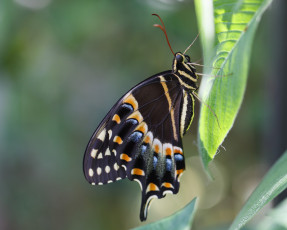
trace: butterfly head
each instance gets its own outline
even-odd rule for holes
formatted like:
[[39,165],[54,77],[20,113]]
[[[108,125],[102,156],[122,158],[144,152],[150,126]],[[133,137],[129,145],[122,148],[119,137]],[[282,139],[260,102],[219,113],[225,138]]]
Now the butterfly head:
[[175,57],[176,61],[180,63],[185,62],[190,62],[190,57],[187,55],[182,54],[181,52],[177,52],[175,55]]
[[187,55],[182,54],[181,52],[177,52],[174,57],[173,64],[173,71],[176,72],[177,70],[183,68],[181,67],[186,65],[190,66],[195,72],[195,68],[194,67],[190,65],[190,57]]
[[182,54],[181,52],[176,52],[173,61],[173,67],[172,69],[173,73],[174,73],[181,77],[183,81],[190,85],[192,83],[189,83],[190,81],[193,82],[192,86],[189,87],[192,88],[196,88],[195,84],[197,81],[198,77],[196,74],[196,70],[194,66],[190,64],[190,57],[187,55]]

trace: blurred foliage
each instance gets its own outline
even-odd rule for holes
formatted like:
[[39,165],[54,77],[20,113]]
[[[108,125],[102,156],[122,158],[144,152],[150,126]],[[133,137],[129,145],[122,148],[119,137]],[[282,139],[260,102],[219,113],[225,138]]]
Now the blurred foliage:
[[195,212],[196,198],[194,198],[188,205],[182,209],[171,216],[165,218],[153,223],[136,228],[133,230],[176,230],[174,229],[180,230],[184,230],[191,229],[193,219]]
[[[240,229],[263,208],[263,207],[287,188],[287,149],[280,158],[272,167],[264,177],[260,183],[256,188],[242,208],[230,227],[229,230],[235,230]],[[287,211],[286,207],[279,210],[283,211],[281,215],[276,215],[277,222],[287,225],[286,217]],[[281,206],[284,207],[284,202],[282,202]]]
[[[151,25],[158,22],[150,13],[158,13],[164,20],[172,46],[175,51],[184,50],[198,34],[193,2],[168,0],[162,1],[113,1],[109,0],[101,1],[86,0],[82,1],[22,0],[1,0],[0,5],[0,182],[0,229],[125,229],[135,227],[142,224],[139,220],[140,190],[137,184],[125,180],[117,183],[96,187],[91,186],[85,181],[82,170],[82,160],[85,147],[93,131],[115,101],[135,84],[151,75],[171,68],[172,55],[169,50],[162,32]],[[154,202],[149,213],[148,223],[169,215],[183,207],[196,196],[200,197],[199,208],[195,221],[195,230],[230,222],[266,168],[258,161],[262,134],[265,117],[269,112],[261,98],[264,94],[264,71],[261,66],[268,64],[269,51],[266,45],[266,23],[262,22],[252,56],[250,76],[246,98],[233,129],[224,145],[228,152],[219,156],[211,167],[215,180],[210,183],[204,173],[198,156],[197,147],[195,143],[198,116],[184,140],[187,170],[183,177],[179,194]],[[202,57],[199,41],[188,51],[193,61],[198,61]]]
[[280,205],[268,212],[265,218],[263,218],[263,219],[255,229],[258,230],[286,230],[287,228],[287,221],[286,217],[287,213],[287,199],[286,199],[282,201]]

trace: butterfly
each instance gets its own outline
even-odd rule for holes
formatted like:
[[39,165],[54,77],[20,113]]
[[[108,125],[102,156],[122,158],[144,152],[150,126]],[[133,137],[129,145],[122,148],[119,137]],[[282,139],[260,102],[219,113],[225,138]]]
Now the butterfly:
[[190,57],[180,52],[174,53],[169,43],[163,22],[157,14],[153,14],[159,18],[163,26],[156,24],[155,26],[161,28],[164,32],[171,50],[174,55],[172,65],[172,69],[154,75],[138,84],[121,97],[106,115],[93,134],[88,144],[84,155],[83,168],[85,177],[90,184],[95,185],[101,185],[114,182],[126,178],[139,183],[142,194],[140,213],[140,217],[141,221],[146,220],[148,209],[153,198],[163,198],[167,193],[178,194],[180,183],[180,178],[185,168],[185,163],[182,142],[182,137],[190,127],[194,114],[194,102],[195,92],[198,88],[198,77],[195,67],[190,62]]

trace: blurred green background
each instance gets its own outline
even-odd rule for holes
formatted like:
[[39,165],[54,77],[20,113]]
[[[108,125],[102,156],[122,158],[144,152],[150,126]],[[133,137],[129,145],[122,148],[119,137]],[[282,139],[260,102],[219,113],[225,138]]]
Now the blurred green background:
[[[158,13],[164,20],[172,47],[176,51],[183,51],[195,38],[198,31],[193,1],[189,0],[106,1],[86,0],[82,1],[46,0],[1,0],[0,5],[0,229],[128,229],[142,224],[139,220],[139,212],[141,197],[140,188],[136,183],[126,180],[104,186],[95,187],[88,184],[83,176],[82,161],[85,148],[91,135],[101,120],[118,98],[140,81],[154,74],[171,68],[172,56],[162,32],[151,26],[159,20],[150,14]],[[269,32],[276,7],[268,11],[264,17],[256,36],[252,53],[250,74],[245,98],[234,127],[224,143],[226,151],[222,149],[211,166],[215,181],[210,181],[203,171],[199,157],[196,143],[198,113],[189,133],[184,137],[184,144],[187,169],[181,180],[181,188],[178,195],[154,201],[150,209],[147,223],[154,221],[171,214],[183,207],[197,195],[200,199],[193,229],[214,229],[231,221],[272,163],[268,158],[269,126],[273,111],[269,95],[270,83],[272,88],[272,70],[264,68],[272,65],[271,59],[273,48],[272,37]],[[188,53],[193,61],[201,60],[201,49],[199,39]],[[196,108],[197,113],[200,105],[197,101]]]

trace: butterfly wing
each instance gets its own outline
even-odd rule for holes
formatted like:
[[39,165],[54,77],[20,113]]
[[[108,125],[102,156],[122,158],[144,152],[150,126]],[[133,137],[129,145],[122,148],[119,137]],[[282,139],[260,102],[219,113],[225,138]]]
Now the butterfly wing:
[[147,211],[150,203],[153,198],[162,198],[167,193],[177,194],[179,187],[179,179],[185,167],[181,138],[187,129],[193,116],[192,112],[193,100],[192,96],[183,89],[180,84],[177,77],[169,71],[167,71],[149,78],[136,86],[121,98],[108,113],[94,133],[87,147],[84,158],[84,173],[87,180],[92,184],[104,184],[128,177],[128,179],[136,181],[140,184],[142,192],[142,199],[140,215],[141,220],[145,220],[147,216]]

